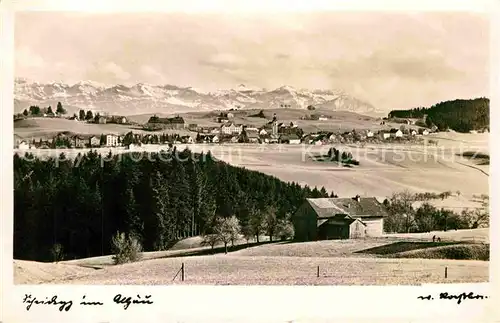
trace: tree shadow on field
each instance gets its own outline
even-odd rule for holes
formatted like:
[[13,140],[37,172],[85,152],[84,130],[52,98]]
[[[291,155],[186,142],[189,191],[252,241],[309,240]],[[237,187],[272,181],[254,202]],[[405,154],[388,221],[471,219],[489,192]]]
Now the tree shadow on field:
[[[192,256],[203,256],[207,255],[224,254],[225,252],[225,246],[217,246],[212,249],[210,248],[199,250],[195,250],[182,252],[171,255],[166,255],[157,259],[168,258],[190,257]],[[292,241],[266,241],[246,243],[236,245],[232,246],[228,246],[227,249],[228,253],[237,251],[258,246],[269,244],[283,244],[292,243]]]

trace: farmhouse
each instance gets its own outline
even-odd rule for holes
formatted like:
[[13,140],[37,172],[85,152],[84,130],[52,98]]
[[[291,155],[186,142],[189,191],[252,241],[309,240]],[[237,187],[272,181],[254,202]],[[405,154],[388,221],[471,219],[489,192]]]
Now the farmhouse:
[[252,143],[258,143],[259,141],[259,133],[257,129],[248,128],[246,129],[245,129],[247,136],[249,142]]
[[375,237],[383,235],[383,222],[387,214],[386,208],[373,197],[363,197],[357,196],[353,198],[308,198],[301,206],[292,217],[295,233],[295,239],[299,241],[306,241],[336,239],[343,239],[367,237]]
[[189,135],[185,136],[182,136],[181,138],[181,142],[184,143],[188,144],[192,144],[194,143],[194,139],[190,136]]
[[79,148],[84,148],[86,146],[87,142],[85,138],[83,136],[75,135],[73,138],[73,143],[74,147]]
[[181,129],[185,127],[185,122],[183,118],[179,116],[174,117],[170,118],[159,118],[158,116],[154,115],[148,120],[148,124],[149,123],[163,124],[165,128],[176,129]]
[[100,145],[100,138],[96,136],[91,136],[89,139],[89,146],[92,147],[99,147]]

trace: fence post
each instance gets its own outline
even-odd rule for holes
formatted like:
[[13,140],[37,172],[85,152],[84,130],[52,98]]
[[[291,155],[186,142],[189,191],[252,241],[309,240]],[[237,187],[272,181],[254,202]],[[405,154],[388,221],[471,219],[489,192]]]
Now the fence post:
[[320,273],[320,268],[321,267],[317,266],[317,277],[319,277]]
[[184,263],[182,263],[181,272],[181,280],[184,281]]
[[445,269],[445,278],[447,278],[447,272],[448,274],[447,268],[446,266]]

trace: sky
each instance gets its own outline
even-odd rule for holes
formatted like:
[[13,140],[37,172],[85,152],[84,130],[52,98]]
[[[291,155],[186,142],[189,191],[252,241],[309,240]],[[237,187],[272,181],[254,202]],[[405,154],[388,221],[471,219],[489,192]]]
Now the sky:
[[251,87],[271,89],[286,85],[298,88],[342,90],[383,110],[402,109],[431,105],[444,100],[489,96],[489,22],[487,16],[461,12],[392,13],[374,12],[337,12],[319,11],[304,13],[294,12],[265,14],[231,13],[224,14],[204,13],[96,13],[22,12],[15,15],[15,76],[39,82],[61,81],[72,84],[82,80],[90,80],[106,84],[132,85],[137,83],[168,84],[193,87],[205,91],[234,88],[241,84]]

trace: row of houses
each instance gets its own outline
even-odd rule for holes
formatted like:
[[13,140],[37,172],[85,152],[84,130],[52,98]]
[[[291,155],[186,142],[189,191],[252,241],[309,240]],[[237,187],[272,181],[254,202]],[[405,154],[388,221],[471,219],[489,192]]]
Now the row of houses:
[[158,136],[158,134],[134,134],[131,132],[125,135],[109,134],[104,134],[99,136],[95,135],[68,135],[64,133],[57,134],[54,138],[47,140],[40,139],[36,140],[34,139],[30,141],[14,135],[14,147],[21,150],[32,149],[74,148],[88,148],[111,147],[127,147],[129,148],[139,146],[143,144],[190,144],[196,142],[192,136],[186,135],[183,136],[176,134],[171,135],[165,134]]

